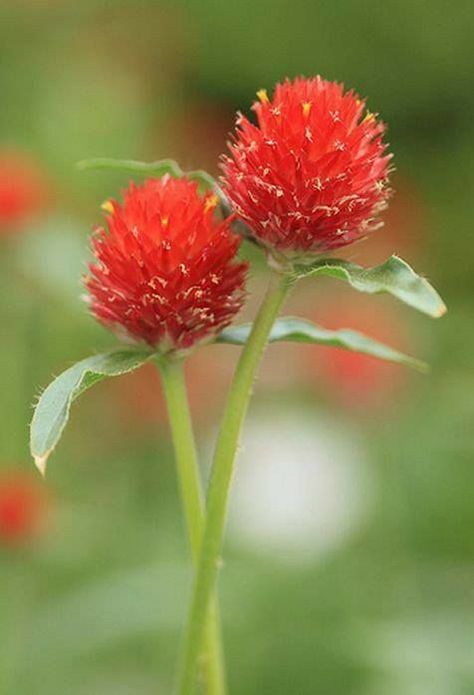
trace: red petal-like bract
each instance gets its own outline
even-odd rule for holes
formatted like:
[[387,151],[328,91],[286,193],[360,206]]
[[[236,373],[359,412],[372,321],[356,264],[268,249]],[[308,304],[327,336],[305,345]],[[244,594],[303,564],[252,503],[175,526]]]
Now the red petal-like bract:
[[89,293],[92,312],[99,321],[120,335],[132,340],[146,343],[162,352],[188,350],[199,342],[208,340],[230,323],[242,306],[247,265],[235,259],[240,240],[230,229],[231,218],[221,222],[213,214],[219,199],[213,194],[200,195],[196,183],[183,178],[177,180],[166,176],[160,179],[149,179],[139,186],[132,183],[124,195],[123,205],[113,200],[103,204],[108,213],[107,219],[108,231],[99,227],[91,241],[96,261],[90,264],[90,275],[84,280]]
[[234,210],[260,243],[290,258],[320,254],[350,244],[366,235],[380,225],[376,215],[385,208],[390,192],[386,185],[390,158],[382,141],[385,126],[370,112],[365,113],[365,103],[353,91],[345,92],[343,85],[325,80],[318,76],[313,79],[299,78],[276,85],[273,98],[269,99],[264,89],[257,93],[259,100],[253,104],[258,123],[253,125],[244,115],[238,114],[235,136],[229,145],[230,156],[223,156],[222,167],[224,173],[223,186]]

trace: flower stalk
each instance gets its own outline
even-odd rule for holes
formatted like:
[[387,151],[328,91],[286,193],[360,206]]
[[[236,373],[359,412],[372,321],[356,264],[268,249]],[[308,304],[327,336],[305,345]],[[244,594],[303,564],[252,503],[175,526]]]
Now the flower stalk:
[[[189,407],[182,360],[160,357],[158,361],[166,400],[175,454],[180,492],[193,563],[196,568],[198,562],[204,522],[204,502],[197,455]],[[225,672],[221,642],[221,632],[216,599],[209,601],[205,619],[203,646],[197,651],[202,664],[202,669],[205,686],[205,692],[209,695],[226,695]]]
[[206,507],[206,520],[185,637],[183,660],[179,686],[179,695],[190,695],[194,692],[199,656],[205,631],[206,619],[211,598],[215,588],[227,514],[229,492],[240,435],[247,410],[256,373],[266,345],[270,331],[287,295],[291,284],[287,275],[272,272],[268,289],[255,321],[248,341],[243,350],[234,376],[216,446]]

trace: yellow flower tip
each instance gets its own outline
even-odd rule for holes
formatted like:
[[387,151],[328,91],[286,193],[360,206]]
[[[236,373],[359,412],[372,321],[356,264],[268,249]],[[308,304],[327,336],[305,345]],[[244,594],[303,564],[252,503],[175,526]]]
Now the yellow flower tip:
[[114,208],[112,202],[110,200],[104,201],[101,206],[101,209],[110,214],[113,214],[114,212]]
[[161,219],[161,224],[163,228],[166,228],[168,226],[169,220],[169,216],[162,216]]
[[261,103],[268,103],[269,101],[268,95],[266,89],[262,88],[263,89],[258,90],[256,94]]
[[303,102],[302,105],[303,114],[306,119],[309,115],[312,107],[312,102]]
[[206,200],[205,202],[204,211],[206,213],[213,209],[218,205],[219,201],[219,197],[215,194],[211,194]]
[[368,111],[362,122],[363,123],[367,123],[373,121],[375,118],[375,114],[369,111]]

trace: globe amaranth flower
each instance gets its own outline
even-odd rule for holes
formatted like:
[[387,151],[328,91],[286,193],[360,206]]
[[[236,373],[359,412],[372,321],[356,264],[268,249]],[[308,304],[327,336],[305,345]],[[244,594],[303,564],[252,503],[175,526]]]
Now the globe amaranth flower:
[[107,201],[103,206],[107,213],[108,232],[100,226],[91,240],[95,259],[90,265],[90,275],[85,279],[92,314],[103,324],[127,339],[146,343],[161,352],[188,350],[199,342],[209,340],[231,322],[242,306],[247,265],[235,259],[241,239],[230,230],[231,218],[221,220],[214,214],[218,199],[213,193],[199,195],[197,184],[185,178],[173,179],[166,175],[160,179],[148,179],[142,186],[132,183],[124,195],[123,202]]
[[26,542],[38,533],[45,517],[46,509],[46,497],[42,486],[30,476],[20,471],[5,471],[0,474],[0,545],[18,545]]
[[365,102],[352,91],[345,92],[343,85],[325,80],[318,76],[313,79],[299,78],[277,84],[272,99],[261,89],[257,94],[259,100],[252,105],[258,124],[253,124],[244,115],[238,114],[235,136],[229,144],[230,156],[224,156],[222,162],[224,190],[237,216],[248,226],[253,237],[263,245],[289,258],[320,254],[352,243],[364,237],[380,225],[377,216],[386,206],[390,192],[387,186],[390,157],[382,140],[385,127],[372,113],[366,111]]

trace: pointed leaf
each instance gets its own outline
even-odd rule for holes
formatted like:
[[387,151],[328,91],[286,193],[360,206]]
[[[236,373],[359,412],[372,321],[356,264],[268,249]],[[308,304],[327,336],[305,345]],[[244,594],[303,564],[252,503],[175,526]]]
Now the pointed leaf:
[[204,170],[196,170],[188,172],[184,172],[176,161],[169,159],[165,159],[153,162],[144,162],[133,160],[106,158],[92,158],[78,162],[77,167],[81,170],[97,169],[117,171],[133,175],[138,174],[154,177],[160,177],[166,174],[176,178],[182,177],[186,175],[189,179],[195,180],[205,188],[214,189],[220,195],[220,190],[215,179]]
[[439,295],[426,279],[418,276],[406,262],[396,256],[392,256],[381,265],[370,268],[364,268],[344,260],[334,259],[323,259],[310,266],[296,266],[295,271],[295,278],[310,277],[318,275],[328,275],[349,282],[356,290],[372,294],[377,293],[389,293],[408,305],[434,318],[441,317],[446,311],[446,307]]
[[60,438],[69,417],[69,413],[72,402],[84,391],[99,381],[107,377],[120,375],[135,370],[152,357],[152,353],[144,350],[140,351],[129,349],[100,354],[89,357],[77,363],[58,376],[43,392],[36,407],[31,425],[30,438],[30,447],[31,453],[39,470],[44,474],[47,460]]
[[[293,342],[317,344],[341,348],[361,353],[385,360],[401,364],[422,371],[427,371],[427,365],[423,362],[400,352],[359,332],[348,329],[332,330],[326,329],[303,319],[288,317],[277,319],[270,334],[269,342]],[[224,329],[217,338],[217,342],[245,346],[253,324],[248,323],[239,326],[235,326]]]

